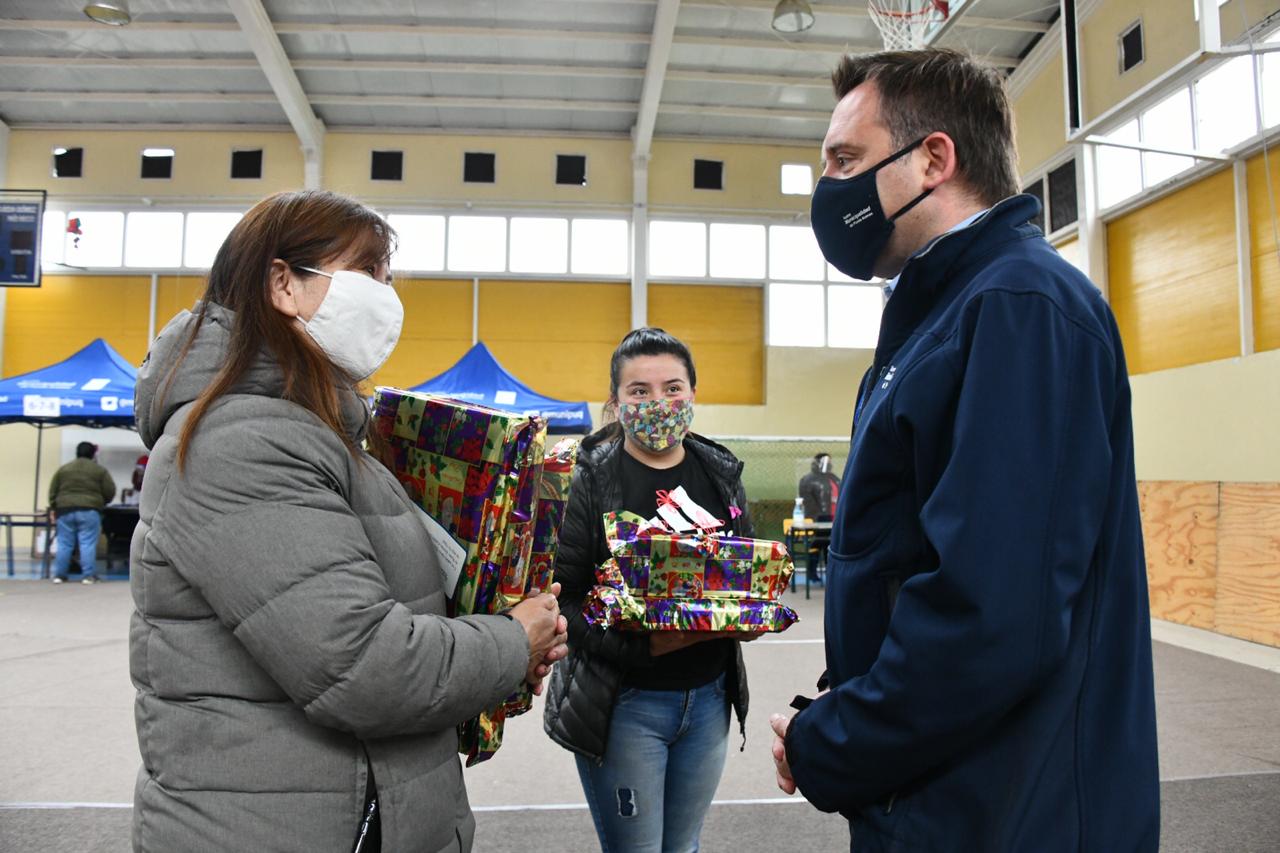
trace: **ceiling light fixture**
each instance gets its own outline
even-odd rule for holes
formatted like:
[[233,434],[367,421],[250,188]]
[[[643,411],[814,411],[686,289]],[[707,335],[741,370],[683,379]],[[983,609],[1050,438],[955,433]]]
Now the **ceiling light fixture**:
[[812,8],[807,0],[780,0],[775,8],[772,23],[773,29],[781,33],[792,34],[806,31],[813,26],[815,19]]
[[95,0],[86,4],[83,11],[91,19],[100,23],[112,26],[123,26],[131,23],[131,15],[128,8],[127,0]]

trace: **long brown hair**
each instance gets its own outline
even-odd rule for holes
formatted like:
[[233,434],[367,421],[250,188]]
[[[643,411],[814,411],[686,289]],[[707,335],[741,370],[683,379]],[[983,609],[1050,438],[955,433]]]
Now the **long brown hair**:
[[201,420],[215,402],[235,387],[265,347],[279,365],[284,378],[283,398],[308,409],[328,425],[354,455],[356,446],[343,427],[339,387],[355,388],[357,381],[336,367],[297,322],[276,310],[271,302],[270,281],[272,262],[279,258],[300,275],[304,266],[318,267],[350,252],[357,254],[357,267],[378,265],[390,259],[395,233],[377,213],[346,196],[319,190],[275,193],[254,206],[234,227],[216,255],[192,331],[166,380],[165,394],[201,330],[210,304],[215,303],[235,313],[227,357],[213,381],[198,397],[181,433],[177,459],[181,471],[190,442]]

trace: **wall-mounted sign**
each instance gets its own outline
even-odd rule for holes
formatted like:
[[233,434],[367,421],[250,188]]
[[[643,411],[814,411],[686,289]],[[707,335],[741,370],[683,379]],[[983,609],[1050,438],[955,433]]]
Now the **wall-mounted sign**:
[[45,190],[18,190],[0,189],[0,286],[18,286],[39,287],[41,278],[41,233],[46,194]]

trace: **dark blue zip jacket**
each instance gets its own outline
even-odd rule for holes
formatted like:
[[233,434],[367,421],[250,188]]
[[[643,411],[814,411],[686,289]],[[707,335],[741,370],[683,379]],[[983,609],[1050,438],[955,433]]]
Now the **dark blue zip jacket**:
[[817,807],[849,818],[854,851],[1156,851],[1159,841],[1159,790],[1148,599],[1134,468],[1129,384],[1119,334],[1108,306],[1090,281],[1055,252],[1028,221],[1039,207],[1033,197],[1017,195],[998,204],[971,227],[946,235],[908,263],[886,308],[873,367],[864,378],[830,546],[824,632],[830,689],[793,718],[786,753],[800,792]]

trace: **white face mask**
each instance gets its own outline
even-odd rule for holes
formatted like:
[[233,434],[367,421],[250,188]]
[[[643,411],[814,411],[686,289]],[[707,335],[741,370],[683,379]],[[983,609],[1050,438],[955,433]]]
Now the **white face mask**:
[[349,270],[340,270],[330,273],[308,267],[298,268],[331,278],[329,290],[312,318],[304,323],[304,327],[318,345],[334,363],[360,382],[367,379],[383,365],[397,344],[403,325],[403,307],[394,288],[365,275]]

